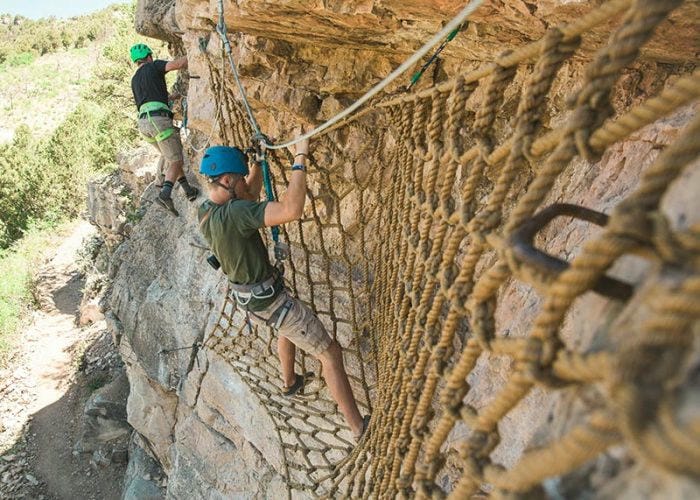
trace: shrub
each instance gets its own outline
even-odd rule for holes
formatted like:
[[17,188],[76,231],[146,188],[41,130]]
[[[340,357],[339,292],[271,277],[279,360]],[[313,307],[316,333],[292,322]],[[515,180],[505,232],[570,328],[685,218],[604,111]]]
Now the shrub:
[[[47,139],[33,139],[29,128],[22,126],[17,129],[12,143],[0,146],[0,249],[5,248],[20,237],[34,220],[54,223],[77,215],[84,206],[87,180],[92,176],[114,169],[117,150],[131,146],[137,138],[131,111],[133,105],[130,101],[130,68],[127,56],[129,45],[137,38],[130,23],[133,18],[133,7],[121,6],[129,15],[118,15],[123,11],[118,8],[109,10],[111,39],[106,43],[103,52],[104,58],[88,85],[88,90],[80,104]],[[87,39],[96,30],[97,25],[89,24],[84,27]],[[58,41],[61,32],[56,30]]]
[[5,61],[9,66],[15,67],[19,66],[28,65],[32,63],[35,59],[35,55],[31,52],[22,52],[18,53],[11,53],[6,56]]

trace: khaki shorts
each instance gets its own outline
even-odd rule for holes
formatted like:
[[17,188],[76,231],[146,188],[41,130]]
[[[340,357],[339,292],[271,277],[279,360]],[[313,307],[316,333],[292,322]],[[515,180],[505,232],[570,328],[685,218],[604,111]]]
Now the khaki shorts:
[[[156,148],[160,151],[165,160],[169,163],[184,161],[182,144],[180,139],[179,128],[175,127],[175,131],[166,139],[160,142],[153,143]],[[173,127],[173,123],[172,119],[166,116],[151,116],[150,119],[146,117],[138,120],[138,130],[145,136],[149,138],[153,138],[160,132],[168,128]]]
[[327,350],[331,344],[332,340],[322,323],[312,310],[298,299],[289,294],[285,288],[267,309],[260,311],[250,312],[250,320],[260,326],[268,325],[268,321],[275,311],[289,299],[293,304],[283,321],[278,330],[279,335],[286,337],[299,348],[314,356],[318,356]]

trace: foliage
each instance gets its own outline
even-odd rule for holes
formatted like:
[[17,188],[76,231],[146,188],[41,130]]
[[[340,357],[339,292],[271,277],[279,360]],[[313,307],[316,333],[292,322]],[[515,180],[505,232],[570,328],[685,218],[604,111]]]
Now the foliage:
[[35,54],[31,52],[19,52],[10,54],[5,57],[5,61],[8,66],[14,67],[28,65],[32,63],[36,58]]
[[[27,114],[31,101],[37,101],[40,91],[46,93],[56,89],[57,78],[65,78],[54,64],[42,64],[41,55],[52,51],[67,49],[67,56],[99,55],[90,80],[72,77],[82,89],[82,97],[79,103],[48,136],[43,136],[36,130],[20,124],[11,143],[0,144],[0,273],[3,277],[0,281],[0,365],[21,320],[22,314],[32,304],[31,277],[34,269],[55,235],[55,228],[66,220],[74,218],[85,205],[87,179],[114,170],[117,151],[132,147],[137,138],[131,100],[130,79],[133,69],[128,58],[128,47],[138,39],[133,29],[134,5],[117,5],[94,14],[65,21],[50,19],[32,21],[17,17],[0,16],[0,83],[7,87],[9,94],[17,93],[14,76],[18,70],[26,73],[36,91],[28,100],[14,99],[16,109]],[[58,91],[55,98],[61,99]]]
[[116,5],[91,14],[64,20],[56,19],[52,17],[35,20],[29,19],[19,15],[15,16],[4,14],[0,16],[0,63],[9,62],[14,59],[20,54],[29,54],[34,57],[61,50],[72,48],[80,48],[91,42],[105,37],[109,30],[113,13],[122,7]]
[[84,206],[87,180],[92,176],[115,169],[116,152],[133,144],[137,135],[133,122],[130,94],[130,71],[127,48],[136,38],[133,28],[133,6],[122,5],[106,9],[110,17],[108,36],[102,43],[101,59],[92,78],[86,85],[82,101],[47,138],[32,137],[32,131],[24,125],[16,129],[14,139],[10,144],[0,145],[0,248],[5,248],[20,237],[33,222],[42,221],[53,223],[76,216]]

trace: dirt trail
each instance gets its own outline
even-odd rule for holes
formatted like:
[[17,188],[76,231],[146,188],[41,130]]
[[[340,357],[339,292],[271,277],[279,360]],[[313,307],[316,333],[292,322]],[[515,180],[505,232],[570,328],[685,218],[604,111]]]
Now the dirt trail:
[[21,345],[8,368],[0,372],[0,484],[0,498],[89,499],[119,499],[124,468],[114,465],[105,469],[91,467],[87,457],[72,451],[79,436],[84,403],[90,393],[89,379],[78,372],[80,357],[85,347],[103,337],[98,324],[88,328],[76,327],[82,293],[83,282],[77,267],[78,253],[84,238],[93,234],[95,230],[84,221],[58,246],[52,259],[41,268],[37,276],[37,293],[40,309],[34,313],[30,324],[23,333]]

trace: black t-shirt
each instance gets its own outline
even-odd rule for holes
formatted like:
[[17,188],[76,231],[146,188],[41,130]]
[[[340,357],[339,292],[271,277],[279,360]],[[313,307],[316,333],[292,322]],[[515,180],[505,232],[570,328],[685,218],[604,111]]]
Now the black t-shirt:
[[132,91],[137,109],[146,102],[158,101],[168,105],[168,98],[169,96],[165,79],[165,68],[168,61],[160,60],[155,61],[143,64],[136,70],[131,82]]

